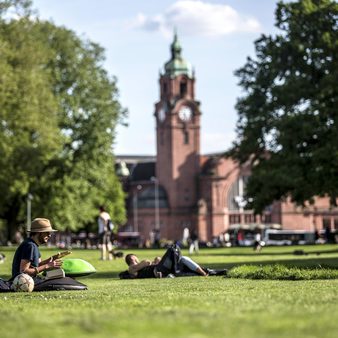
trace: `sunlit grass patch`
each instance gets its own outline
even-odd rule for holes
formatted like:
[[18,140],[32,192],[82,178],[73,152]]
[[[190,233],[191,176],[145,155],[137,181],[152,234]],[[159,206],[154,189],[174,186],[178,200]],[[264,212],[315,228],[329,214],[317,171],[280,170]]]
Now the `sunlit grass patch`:
[[[322,270],[338,271],[338,260],[337,245],[333,246],[266,247],[258,254],[250,248],[229,248],[201,249],[200,254],[191,257],[203,266],[229,269],[230,276],[237,271],[254,269],[267,270],[275,265],[273,272],[288,277],[288,273],[299,269],[304,279],[292,280],[269,279],[266,273],[263,279],[250,279],[244,275],[237,278],[209,277],[198,277],[133,280],[118,280],[118,273],[126,269],[125,260],[101,261],[99,251],[74,249],[71,257],[84,259],[96,267],[97,273],[78,279],[89,287],[87,291],[59,291],[24,293],[0,293],[0,338],[45,338],[73,337],[78,338],[128,338],[132,337],[161,338],[217,337],[246,338],[287,338],[291,337],[304,338],[335,338],[338,331],[338,322],[334,320],[338,315],[338,279],[305,279],[304,272]],[[0,248],[6,255],[6,260],[0,267],[0,277],[9,279],[12,259],[16,248]],[[134,252],[142,259],[149,259],[163,254],[164,250],[134,250],[123,250],[124,254]],[[46,258],[56,251],[52,248],[41,248],[42,258]],[[294,250],[304,250],[308,255],[295,255]],[[184,249],[183,254],[188,256],[188,250]]]
[[274,264],[272,265],[266,265],[262,266],[252,265],[242,265],[234,268],[229,271],[228,276],[232,278],[264,279],[279,280],[300,280],[323,279],[338,279],[338,270],[318,267],[316,268],[308,268],[290,267],[278,264]]

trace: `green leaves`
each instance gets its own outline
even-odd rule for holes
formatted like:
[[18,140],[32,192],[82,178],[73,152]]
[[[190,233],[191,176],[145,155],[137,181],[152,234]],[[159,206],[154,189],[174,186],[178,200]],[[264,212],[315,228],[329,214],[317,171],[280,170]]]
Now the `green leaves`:
[[[115,223],[119,224],[125,222],[124,197],[120,184],[114,173],[114,158],[112,148],[114,141],[116,124],[122,122],[126,115],[118,100],[118,91],[115,78],[110,78],[102,66],[104,51],[99,45],[79,38],[71,30],[27,16],[20,19],[0,19],[0,189],[2,193],[0,197],[0,218],[5,219],[12,227],[25,219],[25,199],[28,193],[33,194],[32,217],[44,216],[50,217],[59,229],[75,229],[90,224],[95,224],[99,205],[105,205]],[[2,5],[17,6],[29,10],[28,1],[1,2]]]
[[256,52],[256,59],[248,58],[247,63],[235,73],[239,78],[239,84],[246,90],[246,95],[238,99],[236,107],[239,115],[237,127],[238,138],[229,154],[243,163],[250,159],[256,165],[248,184],[248,195],[255,197],[252,205],[258,213],[274,201],[291,196],[292,200],[300,204],[310,201],[316,195],[322,196],[327,195],[331,197],[331,203],[335,206],[338,193],[338,183],[334,177],[338,176],[337,108],[338,88],[336,84],[338,68],[337,58],[338,52],[338,38],[337,25],[338,5],[334,1],[324,0],[301,0],[291,3],[279,3],[276,12],[276,26],[283,31],[281,35],[274,36],[263,36],[255,42]]

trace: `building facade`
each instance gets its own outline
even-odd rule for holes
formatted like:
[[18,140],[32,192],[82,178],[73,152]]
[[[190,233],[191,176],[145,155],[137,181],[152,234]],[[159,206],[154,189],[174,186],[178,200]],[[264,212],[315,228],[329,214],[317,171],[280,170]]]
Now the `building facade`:
[[234,161],[219,154],[200,155],[200,125],[201,117],[200,102],[195,99],[195,75],[191,64],[183,59],[181,46],[175,33],[174,39],[170,47],[171,57],[165,64],[159,79],[160,95],[159,100],[155,103],[154,116],[156,123],[156,135],[157,153],[156,157],[146,156],[117,156],[117,172],[121,179],[128,197],[126,202],[128,217],[128,221],[123,229],[140,232],[144,241],[154,229],[161,237],[170,240],[178,240],[182,238],[184,228],[196,231],[201,240],[209,241],[230,229],[246,228],[259,229],[274,227],[282,227],[286,229],[320,230],[328,226],[333,230],[338,228],[338,210],[330,208],[329,200],[325,198],[318,198],[313,206],[301,208],[288,201],[278,201],[266,209],[262,215],[254,215],[253,211],[245,209],[244,193],[246,181],[250,175],[250,165],[240,166]]

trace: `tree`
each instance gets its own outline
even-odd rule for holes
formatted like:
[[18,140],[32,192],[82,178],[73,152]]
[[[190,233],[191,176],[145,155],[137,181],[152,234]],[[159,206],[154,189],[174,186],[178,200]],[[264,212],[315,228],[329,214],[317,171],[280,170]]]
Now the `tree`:
[[[104,58],[103,49],[96,44],[79,38],[71,31],[48,22],[44,22],[32,16],[29,0],[0,1],[0,43],[0,211],[0,218],[7,221],[9,238],[17,225],[25,219],[25,208],[27,193],[34,195],[32,216],[46,215],[52,218],[58,229],[76,229],[93,222],[98,211],[98,206],[104,204],[111,214],[114,221],[118,224],[125,222],[124,195],[114,171],[113,145],[116,125],[122,122],[126,115],[118,101],[118,91],[115,78],[110,78],[102,66]],[[13,4],[25,14],[17,19],[5,18],[6,10]]]
[[289,197],[299,205],[313,201],[313,196],[329,196],[332,205],[336,205],[338,193],[338,116],[337,108],[338,88],[337,84],[338,72],[338,41],[337,26],[338,4],[330,0],[300,0],[296,2],[287,3],[279,2],[275,14],[277,27],[281,32],[275,36],[262,36],[255,42],[256,58],[248,58],[246,64],[235,73],[240,79],[239,83],[246,95],[238,99],[236,107],[239,115],[237,126],[238,139],[228,153],[241,163],[250,161],[253,167],[247,187],[247,197],[251,196],[249,206],[259,212],[274,201]]

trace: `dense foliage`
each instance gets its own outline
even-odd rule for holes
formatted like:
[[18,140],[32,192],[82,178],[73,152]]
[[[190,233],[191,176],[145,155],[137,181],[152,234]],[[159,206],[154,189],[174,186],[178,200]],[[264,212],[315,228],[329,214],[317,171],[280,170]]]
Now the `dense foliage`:
[[247,197],[250,202],[248,206],[259,212],[274,201],[290,196],[294,202],[301,204],[312,201],[314,196],[329,196],[332,205],[336,205],[338,193],[338,116],[337,112],[338,102],[338,88],[337,84],[338,72],[338,23],[338,3],[331,0],[300,0],[295,2],[285,3],[278,3],[276,14],[276,26],[281,32],[275,36],[263,36],[255,42],[256,57],[247,59],[246,65],[235,72],[246,95],[239,99],[236,106],[239,116],[237,127],[238,139],[229,153],[242,163],[250,160],[254,168],[247,187]]
[[19,223],[24,223],[25,217],[26,199],[29,193],[33,196],[32,207],[32,217],[43,216],[51,218],[58,229],[76,229],[92,223],[98,213],[98,205],[105,205],[116,223],[125,222],[124,198],[122,190],[114,171],[113,145],[116,125],[124,119],[125,113],[118,102],[118,91],[115,78],[110,78],[102,65],[104,58],[104,50],[96,44],[80,38],[73,32],[63,27],[58,27],[52,23],[41,21],[31,13],[30,1],[0,1],[0,165],[0,218],[7,223],[10,236]]

